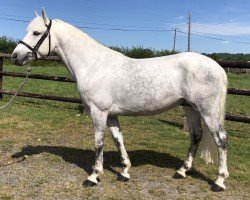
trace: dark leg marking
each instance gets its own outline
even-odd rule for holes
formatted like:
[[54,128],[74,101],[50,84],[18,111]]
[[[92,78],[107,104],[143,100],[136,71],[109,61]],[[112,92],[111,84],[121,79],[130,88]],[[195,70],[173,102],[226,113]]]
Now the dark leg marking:
[[221,139],[220,134],[219,136],[219,132],[216,132],[217,137],[219,141],[218,147],[222,147],[220,148],[225,149],[227,148],[228,137],[226,133],[225,135],[226,138],[225,139]]
[[194,133],[193,138],[193,143],[196,147],[200,142],[201,140],[201,136],[199,135],[195,135]]
[[98,156],[102,153],[103,147],[104,146],[99,146],[95,149],[96,153],[96,158],[98,158]]
[[114,138],[114,141],[117,148],[120,148],[121,146],[120,141],[119,143],[118,139]]

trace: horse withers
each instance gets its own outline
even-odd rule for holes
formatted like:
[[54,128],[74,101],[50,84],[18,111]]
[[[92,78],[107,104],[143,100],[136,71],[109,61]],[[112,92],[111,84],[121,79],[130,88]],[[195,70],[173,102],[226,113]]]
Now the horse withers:
[[[227,168],[227,134],[224,129],[225,104],[227,89],[227,77],[221,66],[210,58],[196,53],[189,52],[155,58],[143,59],[135,59],[129,58],[100,44],[83,32],[69,24],[59,20],[50,20],[43,9],[41,17],[37,15],[30,23],[27,28],[27,34],[12,53],[12,61],[17,65],[23,65],[28,61],[42,58],[48,56],[51,51],[59,55],[74,78],[77,82],[78,90],[85,108],[91,115],[94,128],[95,149],[96,153],[95,162],[92,173],[83,184],[87,186],[93,186],[98,184],[98,176],[103,173],[103,162],[104,132],[107,125],[117,147],[120,152],[123,169],[117,179],[124,181],[130,180],[129,170],[131,163],[124,145],[117,115],[152,115],[168,110],[184,103],[190,105],[184,107],[190,134],[190,146],[184,164],[176,173],[174,177],[178,178],[186,176],[186,172],[191,168],[199,144],[202,139],[202,156],[206,162],[218,162],[219,172],[212,189],[216,191],[221,191],[225,189],[224,181],[229,175]],[[204,127],[201,126],[201,120],[204,120]]]

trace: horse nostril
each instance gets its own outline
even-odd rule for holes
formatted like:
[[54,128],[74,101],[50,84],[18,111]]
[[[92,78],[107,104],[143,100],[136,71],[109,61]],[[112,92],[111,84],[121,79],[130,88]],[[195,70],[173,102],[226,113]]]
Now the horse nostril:
[[15,53],[11,56],[14,58],[17,58],[17,53]]
[[16,61],[17,57],[17,53],[13,53],[11,57],[11,59],[14,63]]

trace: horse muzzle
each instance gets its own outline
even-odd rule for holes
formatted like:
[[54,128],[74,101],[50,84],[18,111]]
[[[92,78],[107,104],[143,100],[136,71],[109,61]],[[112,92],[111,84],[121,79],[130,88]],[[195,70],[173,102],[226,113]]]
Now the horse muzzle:
[[17,52],[13,52],[11,58],[12,63],[16,65],[21,66],[28,62],[29,61],[37,59],[35,58],[37,57],[33,54],[35,53],[29,52],[24,55],[21,55],[21,54]]

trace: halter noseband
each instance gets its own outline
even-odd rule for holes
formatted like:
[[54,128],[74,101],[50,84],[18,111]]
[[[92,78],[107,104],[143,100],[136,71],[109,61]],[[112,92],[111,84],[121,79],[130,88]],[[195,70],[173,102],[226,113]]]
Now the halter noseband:
[[35,60],[37,60],[38,59],[37,54],[38,50],[48,35],[49,37],[49,48],[47,56],[48,57],[50,53],[51,45],[51,39],[50,30],[52,25],[52,21],[51,19],[48,25],[45,24],[45,25],[47,28],[47,29],[37,43],[34,47],[32,47],[28,44],[23,41],[19,41],[19,44],[22,44],[32,51],[32,54],[35,55]]

